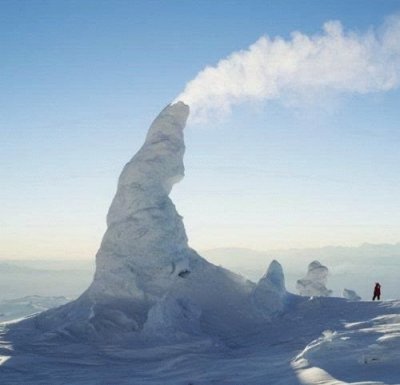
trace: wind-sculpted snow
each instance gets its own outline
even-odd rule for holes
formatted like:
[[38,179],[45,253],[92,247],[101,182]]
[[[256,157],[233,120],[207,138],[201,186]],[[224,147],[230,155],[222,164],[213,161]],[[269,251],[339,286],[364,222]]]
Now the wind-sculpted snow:
[[305,296],[329,296],[332,294],[332,290],[327,289],[326,285],[329,272],[328,268],[317,261],[314,261],[309,264],[307,273],[305,278],[298,280],[296,286],[300,295]]
[[[309,343],[302,353],[298,355],[292,364],[298,374],[300,382],[305,385],[324,384],[330,385],[339,384],[399,384],[400,377],[398,367],[400,359],[399,345],[400,341],[400,317],[398,311],[399,302],[387,303],[386,309],[381,308],[382,315],[363,321],[346,323],[344,330],[327,330],[318,338]],[[353,311],[357,313],[360,307],[364,306],[362,302],[351,302],[353,306]],[[384,314],[387,310],[393,310],[393,313]]]

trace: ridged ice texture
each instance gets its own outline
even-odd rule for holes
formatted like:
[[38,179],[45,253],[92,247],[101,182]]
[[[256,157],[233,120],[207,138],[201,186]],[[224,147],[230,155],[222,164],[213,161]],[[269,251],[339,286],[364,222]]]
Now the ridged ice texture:
[[181,101],[165,108],[153,122],[142,147],[126,165],[120,176],[116,194],[110,207],[107,218],[107,229],[96,257],[96,271],[92,284],[78,299],[60,308],[41,314],[34,320],[35,326],[44,331],[54,330],[80,338],[116,338],[124,333],[141,330],[147,320],[149,311],[190,270],[193,263],[202,259],[189,247],[182,219],[168,195],[174,183],[178,182],[184,175],[183,155],[185,150],[183,132],[190,108]]
[[169,196],[173,184],[181,180],[184,174],[183,155],[185,149],[183,131],[190,108],[181,102],[165,108],[151,125],[144,144],[132,159],[124,168],[120,176],[117,191],[108,213],[107,220],[108,227],[96,257],[96,271],[93,283],[90,288],[90,296],[110,296],[136,298],[140,299],[158,297],[165,292],[174,277],[187,267],[187,238],[181,217],[177,212]]

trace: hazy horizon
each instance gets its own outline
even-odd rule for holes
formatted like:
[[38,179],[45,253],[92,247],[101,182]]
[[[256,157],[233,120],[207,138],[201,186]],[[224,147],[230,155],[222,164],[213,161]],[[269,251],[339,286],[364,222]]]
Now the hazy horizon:
[[[261,249],[223,245],[207,249],[199,249],[197,250],[199,254],[215,251],[244,250],[262,254],[264,253],[275,252],[301,251],[335,249],[344,249],[351,250],[360,249],[367,246],[376,247],[398,247],[400,252],[400,240],[399,242],[389,243],[376,243],[366,242],[356,245],[333,245],[335,244],[321,246],[305,247],[272,248],[270,249]],[[0,255],[0,262],[14,262],[34,261],[41,262],[39,261],[53,262],[55,263],[65,261],[74,262],[72,261],[81,262],[86,262],[95,261],[96,253],[89,255],[78,257],[74,256],[69,258],[65,256],[62,257],[48,256],[19,257],[15,258]]]
[[[385,299],[398,298],[398,273],[400,266],[400,243],[390,245],[386,244],[365,244],[358,247],[344,247],[336,246],[308,249],[268,250],[255,250],[239,248],[220,248],[208,250],[199,250],[199,254],[214,264],[222,266],[256,283],[265,273],[270,263],[275,259],[283,266],[287,288],[290,292],[297,293],[296,281],[304,276],[308,266],[312,261],[317,260],[328,267],[329,271],[328,287],[333,290],[333,296],[341,297],[344,288],[354,290],[366,300],[370,299],[371,288],[376,280],[383,285]],[[71,259],[29,259],[21,260],[0,259],[1,293],[0,298],[17,298],[25,295],[36,294],[48,296],[60,295],[76,297],[80,295],[91,283],[95,268],[95,256],[91,258]]]

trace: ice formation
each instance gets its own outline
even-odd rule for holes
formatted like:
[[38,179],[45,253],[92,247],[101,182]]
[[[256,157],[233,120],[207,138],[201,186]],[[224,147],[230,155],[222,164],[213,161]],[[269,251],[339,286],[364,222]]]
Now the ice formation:
[[361,299],[361,298],[354,290],[346,289],[346,287],[343,291],[343,297],[350,300],[355,301],[360,301]]
[[332,294],[332,290],[327,289],[326,285],[329,272],[328,268],[320,263],[319,261],[314,261],[309,264],[308,269],[306,276],[302,279],[298,280],[296,286],[298,291],[300,295],[305,296],[329,296]]
[[253,293],[253,300],[257,308],[263,311],[265,311],[271,314],[282,311],[284,307],[285,299],[287,294],[285,286],[285,282],[282,267],[276,260],[273,260],[264,276],[260,279]]
[[182,178],[184,173],[183,158],[184,150],[183,129],[190,110],[182,102],[165,108],[151,126],[143,146],[123,170],[119,180],[117,191],[107,215],[107,223],[108,227],[96,257],[96,274],[88,293],[91,298],[113,297],[134,299],[140,302],[151,302],[162,296],[182,271],[189,269],[190,260],[193,254],[188,247],[187,238],[181,217],[177,213],[174,205],[168,196],[174,184]]
[[[78,299],[59,308],[48,311],[27,322],[33,323],[35,330],[57,332],[72,337],[95,339],[121,338],[128,333],[144,336],[148,339],[177,338],[187,335],[228,335],[264,322],[270,314],[282,309],[285,291],[282,269],[276,261],[272,263],[265,277],[257,285],[223,268],[212,265],[190,248],[182,220],[169,196],[172,188],[184,175],[183,155],[185,149],[183,131],[189,112],[189,107],[180,101],[166,107],[153,122],[142,147],[124,168],[119,179],[117,191],[107,216],[107,229],[96,257],[96,271],[92,284]],[[253,294],[255,301],[250,300]]]

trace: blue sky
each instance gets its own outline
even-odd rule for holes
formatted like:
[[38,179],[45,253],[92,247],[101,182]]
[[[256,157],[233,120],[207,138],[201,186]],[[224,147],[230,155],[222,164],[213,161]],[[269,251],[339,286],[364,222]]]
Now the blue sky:
[[[114,193],[119,172],[142,143],[148,126],[161,109],[178,95],[205,65],[214,65],[232,52],[245,49],[263,35],[288,37],[295,29],[310,35],[320,32],[325,21],[340,20],[346,29],[361,31],[380,26],[387,16],[400,12],[400,1],[82,1],[4,1],[0,2],[0,144],[0,177],[2,181],[0,192],[0,258],[93,258],[105,229],[105,216]],[[191,245],[198,249],[232,246],[260,249],[389,242],[400,242],[400,185],[397,174],[399,159],[399,90],[329,97],[304,105],[293,105],[276,101],[244,104],[233,108],[231,115],[187,126],[186,178],[173,190],[173,198],[184,219]]]

